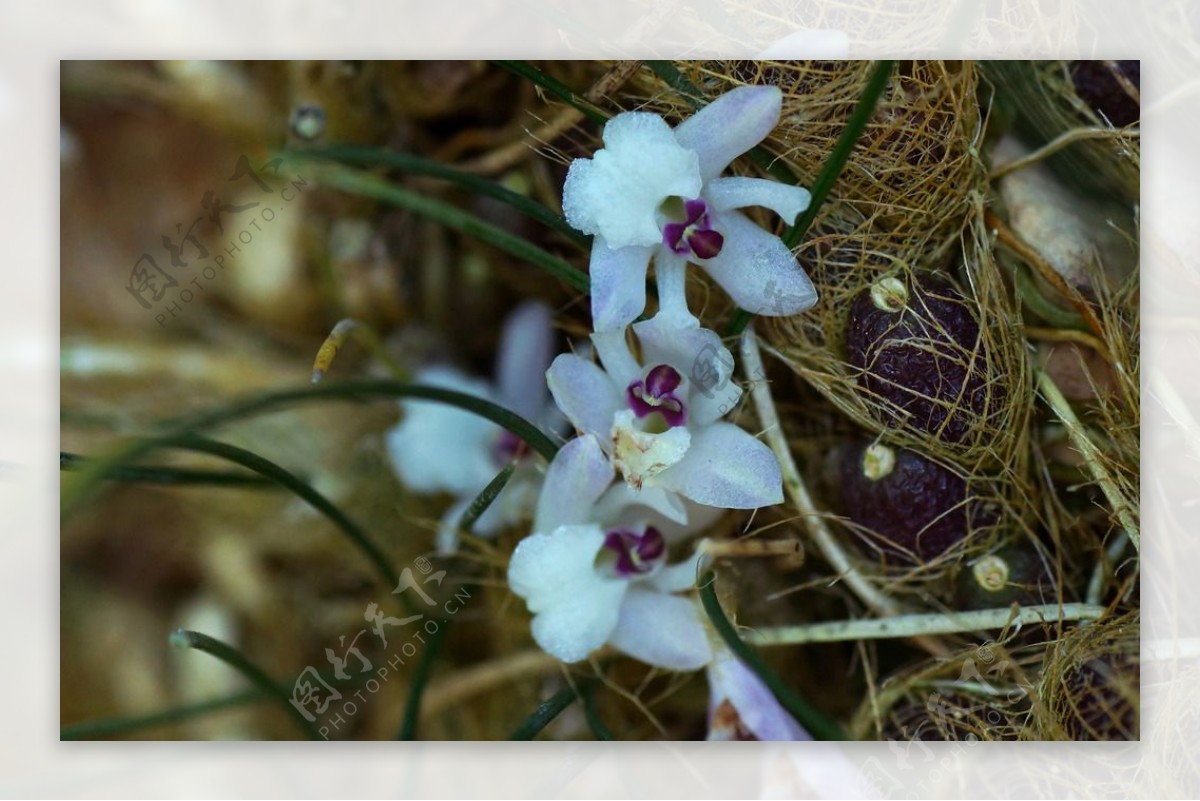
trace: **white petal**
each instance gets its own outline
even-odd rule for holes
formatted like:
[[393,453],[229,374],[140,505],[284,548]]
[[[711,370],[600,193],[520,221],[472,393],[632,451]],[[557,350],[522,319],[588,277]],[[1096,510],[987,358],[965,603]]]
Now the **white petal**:
[[634,489],[641,489],[646,482],[654,479],[657,475],[682,461],[688,451],[691,440],[690,432],[682,426],[673,427],[660,434],[654,434],[641,431],[634,425],[634,413],[626,408],[615,415],[612,430],[612,461],[614,466]]
[[710,728],[709,739],[732,739],[733,732],[713,731],[713,713],[722,701],[728,700],[737,712],[743,727],[761,741],[785,741],[812,740],[811,736],[779,703],[771,692],[754,673],[725,648],[720,647],[706,670],[710,689]]
[[500,341],[497,359],[497,379],[500,395],[507,408],[536,424],[546,402],[545,370],[549,367],[553,354],[554,338],[551,310],[542,303],[528,302],[518,307],[506,320]]
[[720,174],[734,158],[751,149],[765,138],[775,126],[781,113],[782,93],[776,86],[743,86],[727,92],[675,128],[675,139],[684,147],[697,153],[701,175],[706,181]]
[[560,354],[547,370],[545,379],[557,405],[577,429],[602,437],[607,441],[611,428],[613,416],[624,404],[610,377],[598,366],[573,354]]
[[[459,496],[478,491],[487,484],[499,469],[494,460],[492,448],[503,429],[484,418],[445,403],[423,400],[404,400],[400,404],[404,418],[386,434],[386,444],[391,461],[402,483],[417,493],[447,492]],[[492,400],[494,394],[487,384],[448,367],[437,367],[420,371],[414,377],[414,383],[445,388]]]
[[550,532],[565,525],[581,524],[592,519],[593,506],[613,481],[614,469],[594,436],[585,434],[565,444],[558,452],[548,468],[538,501],[534,530],[540,532]]
[[645,284],[648,266],[655,247],[631,246],[613,249],[603,237],[597,236],[593,242],[589,268],[593,324],[594,330],[600,332],[620,329],[638,317],[645,308],[646,300]]
[[508,569],[508,583],[515,593],[525,599],[529,610],[534,616],[532,631],[535,641],[548,653],[565,662],[578,662],[605,643],[617,625],[622,600],[629,586],[628,581],[604,576],[596,570],[594,563],[604,541],[604,533],[597,525],[563,526],[548,534],[534,534],[522,540],[514,551]]
[[740,428],[730,423],[718,422],[696,432],[686,455],[678,464],[658,474],[655,478],[656,485],[675,491],[697,503],[728,509],[748,509],[777,504],[783,501],[781,471],[775,456],[767,446]]
[[779,214],[788,225],[792,225],[798,216],[808,208],[812,197],[807,189],[772,180],[744,177],[714,178],[706,184],[703,193],[712,210],[717,212],[752,206],[765,207]]
[[609,640],[614,647],[643,662],[670,670],[683,671],[700,669],[712,659],[712,652],[705,628],[694,600],[688,598],[662,593],[633,583],[621,604],[619,621]]
[[[472,525],[470,533],[477,537],[491,538],[504,529],[529,520],[532,512],[538,502],[543,478],[537,469],[528,463],[521,463],[514,472],[504,488]],[[460,538],[459,525],[464,513],[487,484],[483,484],[474,491],[459,498],[442,516],[435,541],[438,552],[442,554],[452,554],[457,552]]]
[[719,255],[699,263],[740,307],[755,314],[774,316],[790,316],[811,308],[817,302],[817,294],[807,274],[780,238],[764,230],[736,211],[714,213],[712,225],[725,235],[724,245]]
[[592,159],[576,159],[570,166],[563,193],[563,209],[568,222],[582,232],[601,236],[614,248],[655,245],[661,242],[662,235],[655,215],[663,201],[672,196],[697,197],[702,186],[696,154],[681,146],[667,124],[660,116],[645,112],[625,112],[608,121],[603,132],[605,148],[596,152]]

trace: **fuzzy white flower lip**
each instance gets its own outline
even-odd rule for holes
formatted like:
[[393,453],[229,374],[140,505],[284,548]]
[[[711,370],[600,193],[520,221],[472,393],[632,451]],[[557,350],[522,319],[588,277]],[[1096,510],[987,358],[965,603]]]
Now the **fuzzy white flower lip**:
[[642,491],[651,488],[673,492],[699,504],[727,509],[749,509],[783,502],[780,466],[769,448],[746,431],[720,419],[737,404],[742,390],[731,381],[734,359],[714,332],[701,328],[693,316],[666,312],[632,326],[642,346],[643,362],[638,363],[621,332],[597,333],[591,338],[604,368],[570,353],[558,356],[546,374],[554,400],[576,428],[597,438],[630,488]]
[[[593,322],[597,333],[618,329],[635,319],[645,307],[645,277],[652,258],[659,273],[674,261],[699,263],[743,309],[758,314],[779,316],[799,313],[815,305],[817,295],[806,273],[780,239],[754,224],[737,210],[754,205],[773,210],[791,224],[810,202],[808,190],[769,180],[719,176],[737,156],[759,144],[778,123],[783,94],[774,86],[743,86],[726,93],[672,130],[661,117],[647,112],[627,112],[610,119],[603,132],[604,147],[591,158],[573,161],[564,187],[563,208],[569,224],[595,237],[590,262]],[[668,288],[659,283],[660,304],[674,308],[685,304],[675,293],[683,287],[673,280]]]
[[[492,422],[451,405],[421,400],[402,400],[403,420],[386,434],[387,449],[396,474],[409,489],[421,493],[447,492],[457,498],[440,520],[437,542],[439,552],[447,553],[457,548],[457,523],[472,500],[509,461],[527,452],[520,440]],[[555,426],[547,414],[549,398],[543,374],[553,355],[554,344],[551,311],[547,306],[533,302],[520,305],[506,320],[499,344],[495,384],[469,376],[453,367],[439,365],[422,369],[414,377],[415,383],[455,390],[495,402],[548,429]],[[541,482],[537,469],[524,458],[506,487],[476,522],[473,530],[480,535],[491,535],[523,518]]]
[[548,469],[533,533],[519,543],[509,562],[508,584],[534,615],[532,632],[536,642],[550,655],[567,662],[579,662],[606,642],[643,662],[674,670],[695,670],[711,661],[712,651],[694,600],[675,594],[690,589],[695,581],[695,558],[673,565],[666,565],[666,540],[660,528],[670,531],[672,521],[624,492],[624,485],[613,483],[614,471],[596,439],[586,434],[570,441],[561,449]]

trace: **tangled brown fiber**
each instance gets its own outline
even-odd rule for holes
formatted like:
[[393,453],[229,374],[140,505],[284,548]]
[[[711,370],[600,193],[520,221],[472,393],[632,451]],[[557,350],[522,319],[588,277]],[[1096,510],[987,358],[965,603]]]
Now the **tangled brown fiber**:
[[1113,620],[1080,627],[1050,646],[1042,673],[1039,694],[1048,714],[1039,717],[1037,731],[1029,733],[1036,739],[1097,740],[1137,740],[1139,736],[1140,698],[1140,617],[1134,613]]

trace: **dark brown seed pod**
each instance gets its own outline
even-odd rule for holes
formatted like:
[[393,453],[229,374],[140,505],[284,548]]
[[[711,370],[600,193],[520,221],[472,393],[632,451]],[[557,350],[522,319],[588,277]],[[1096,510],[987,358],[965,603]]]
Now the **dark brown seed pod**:
[[1138,121],[1140,117],[1140,98],[1129,92],[1131,87],[1135,93],[1140,90],[1140,60],[1122,60],[1118,61],[1077,61],[1072,63],[1070,70],[1076,94],[1099,115],[1107,119],[1116,127],[1122,127]]
[[936,436],[948,443],[960,443],[975,430],[989,407],[988,389],[978,321],[968,300],[948,282],[932,277],[910,278],[886,274],[855,298],[848,317],[847,362],[862,371],[857,375],[857,385],[875,401],[872,405],[881,421],[894,427],[907,425]]
[[962,477],[943,466],[912,451],[876,443],[854,447],[840,462],[840,499],[843,512],[854,524],[865,550],[883,555],[887,561],[896,564],[924,564],[936,559],[967,538],[976,528],[993,521],[983,504],[969,494],[967,483]]

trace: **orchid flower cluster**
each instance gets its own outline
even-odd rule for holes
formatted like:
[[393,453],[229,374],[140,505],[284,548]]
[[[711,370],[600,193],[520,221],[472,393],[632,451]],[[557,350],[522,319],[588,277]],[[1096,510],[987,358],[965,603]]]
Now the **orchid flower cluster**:
[[[694,593],[699,554],[670,561],[685,540],[729,509],[753,509],[783,502],[780,466],[768,446],[724,418],[737,404],[743,390],[732,382],[734,358],[716,333],[703,327],[687,306],[686,265],[701,267],[744,309],[757,314],[793,315],[817,302],[813,285],[784,242],[738,211],[749,206],[766,207],[791,224],[811,200],[805,189],[762,179],[721,176],[732,160],[763,140],[780,119],[781,92],[773,87],[752,86],[730,91],[673,129],[657,114],[627,111],[609,120],[603,131],[604,148],[571,164],[564,187],[563,208],[569,224],[594,237],[590,258],[592,348],[599,361],[565,353],[548,362],[549,313],[539,307],[520,309],[505,330],[496,389],[443,370],[418,377],[508,403],[519,413],[544,416],[545,389],[578,435],[562,447],[540,480],[534,469],[520,471],[475,529],[484,534],[516,521],[521,505],[537,494],[531,533],[518,544],[509,563],[508,582],[533,615],[532,635],[543,650],[567,663],[582,661],[605,644],[660,669],[684,671],[706,667],[713,693],[713,738],[745,735],[771,739],[807,737],[758,680],[710,633]],[[491,424],[428,402],[412,401],[388,444],[401,477],[413,490],[448,490],[459,499],[443,521],[439,545],[453,548],[452,522],[512,454],[507,436]],[[654,263],[658,311],[645,320],[647,269]],[[745,730],[716,725],[717,713],[732,704]]]

